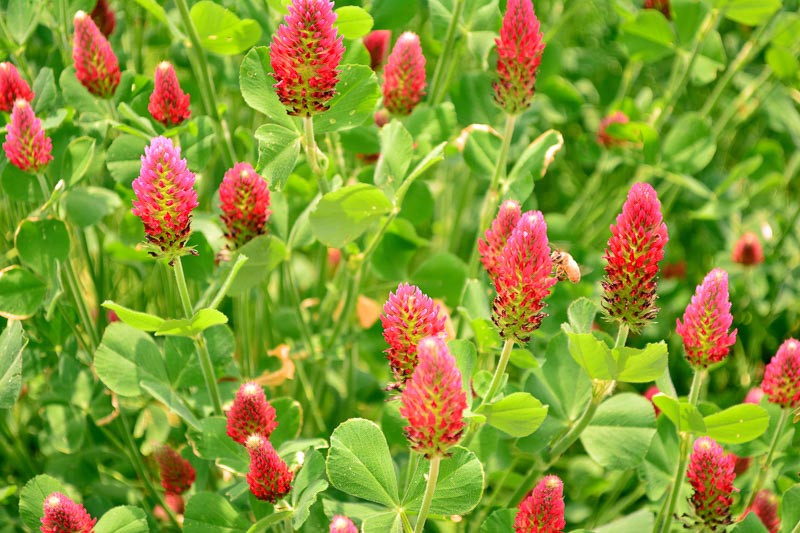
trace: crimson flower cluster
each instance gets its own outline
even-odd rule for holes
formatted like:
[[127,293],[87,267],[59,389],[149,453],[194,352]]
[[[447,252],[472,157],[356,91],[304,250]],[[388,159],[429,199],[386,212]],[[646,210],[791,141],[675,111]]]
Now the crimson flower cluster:
[[238,248],[254,238],[265,233],[266,229],[266,224],[270,214],[270,194],[266,180],[259,175],[248,162],[239,162],[226,172],[219,189],[220,207],[222,211],[221,219],[226,228],[226,236],[234,248]]
[[485,239],[478,239],[478,250],[483,264],[491,280],[496,280],[500,271],[500,260],[503,249],[517,224],[521,216],[521,209],[519,203],[513,200],[507,200],[500,207],[497,215],[489,228],[485,233]]
[[227,424],[226,431],[228,436],[238,443],[244,445],[248,437],[256,434],[268,439],[277,426],[275,409],[267,400],[262,387],[253,381],[242,384],[237,392],[231,408],[227,414]]
[[82,505],[75,502],[60,492],[53,492],[46,497],[43,502],[43,514],[40,529],[40,533],[93,533],[97,519],[92,518]]
[[105,36],[101,32],[91,17],[82,11],[78,11],[73,19],[75,30],[73,49],[73,59],[76,71],[76,77],[89,92],[101,98],[110,98],[114,93],[120,81],[121,74],[119,68],[118,60]]
[[758,492],[755,497],[752,504],[746,509],[741,518],[744,519],[747,515],[751,513],[755,514],[770,533],[777,533],[780,529],[780,518],[778,514],[778,497],[766,488]]
[[764,262],[764,255],[761,243],[757,235],[753,232],[746,232],[738,239],[734,245],[731,258],[735,262],[747,266],[753,266]]
[[383,104],[390,113],[400,115],[408,115],[421,100],[424,95],[424,89],[426,85],[425,60],[420,44],[419,36],[412,32],[404,32],[398,39],[388,58],[384,73],[383,94]]
[[370,65],[372,69],[377,72],[382,68],[388,51],[391,38],[391,30],[374,30],[364,37],[362,41],[370,56]]
[[520,503],[514,522],[515,533],[561,533],[566,525],[564,514],[563,484],[560,478],[554,475],[548,475],[543,478]]
[[782,407],[792,409],[800,407],[800,341],[792,338],[785,341],[779,348],[776,354],[766,366],[761,388],[769,401]]
[[715,441],[708,437],[701,437],[695,441],[689,462],[687,477],[692,487],[693,491],[689,501],[693,513],[687,518],[696,524],[701,525],[712,531],[722,531],[726,525],[731,524],[731,506],[733,502],[732,493],[737,490],[733,485],[735,477],[735,456],[731,454],[724,454],[722,447]]
[[91,12],[90,15],[100,31],[105,37],[109,37],[115,28],[116,24],[116,17],[114,12],[109,5],[108,0],[97,0],[95,6]]
[[670,0],[644,0],[643,8],[648,9],[652,9],[660,11],[669,21],[671,19],[670,6]]
[[52,140],[46,136],[40,119],[36,117],[30,103],[24,99],[18,99],[15,103],[12,110],[3,149],[9,161],[22,171],[35,173],[43,170],[53,158],[52,153]]
[[19,99],[31,102],[34,97],[34,93],[31,89],[29,84],[22,78],[17,69],[11,62],[0,62],[0,111],[8,112],[12,110],[14,103]]
[[181,456],[178,452],[168,445],[165,444],[157,448],[154,455],[159,468],[162,487],[165,489],[168,503],[181,514],[183,509],[183,499],[182,494],[190,489],[196,478],[196,471],[189,461]]
[[154,89],[150,97],[148,109],[154,119],[167,127],[178,125],[190,118],[191,114],[189,107],[190,103],[190,95],[182,91],[173,65],[167,61],[161,61],[155,71]]

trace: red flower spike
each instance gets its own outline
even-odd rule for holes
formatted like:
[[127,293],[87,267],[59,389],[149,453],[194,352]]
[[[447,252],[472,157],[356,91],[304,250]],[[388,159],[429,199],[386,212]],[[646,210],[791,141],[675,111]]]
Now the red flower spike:
[[358,529],[355,525],[350,519],[345,516],[341,515],[337,515],[333,517],[330,526],[329,533],[358,533]]
[[514,524],[515,533],[561,533],[566,525],[564,516],[563,484],[560,478],[554,475],[548,475],[542,479],[520,503]]
[[293,475],[289,470],[285,462],[280,458],[270,442],[261,435],[251,435],[246,439],[246,444],[250,457],[250,468],[247,474],[246,479],[252,493],[257,499],[274,503],[288,494],[291,490]]
[[737,330],[728,332],[733,320],[730,310],[731,305],[728,290],[728,274],[723,270],[718,268],[711,271],[697,288],[683,316],[683,321],[677,320],[676,332],[682,337],[688,362],[696,370],[704,369],[725,359],[729,353],[730,346],[735,343]]
[[391,39],[391,30],[376,30],[371,32],[362,39],[363,44],[370,54],[371,63],[370,64],[373,71],[379,71],[382,67],[386,57]]
[[519,114],[530,106],[535,90],[536,75],[545,47],[539,21],[535,14],[531,0],[508,0],[506,12],[503,19],[499,38],[495,40],[498,57],[497,68],[498,80],[493,83],[496,102],[509,114]]
[[779,348],[776,354],[766,366],[764,376],[761,387],[769,402],[777,404],[783,407],[792,409],[800,407],[800,341],[792,338],[785,341]]
[[44,169],[53,158],[52,153],[52,140],[45,135],[40,119],[36,118],[31,105],[25,99],[18,99],[15,103],[11,113],[10,121],[7,127],[6,139],[2,146],[6,156],[13,165],[26,172],[36,173]]
[[82,505],[75,502],[66,496],[58,492],[53,492],[44,499],[40,530],[41,533],[93,533],[97,519],[93,519]]
[[735,463],[734,469],[734,473],[738,476],[742,474],[748,470],[752,462],[752,457],[741,457],[733,454]]
[[226,172],[219,189],[220,207],[222,211],[221,218],[227,229],[226,236],[234,248],[238,248],[254,238],[266,232],[266,224],[270,214],[270,194],[266,180],[257,173],[249,163],[241,162],[236,164]]
[[520,343],[526,343],[534,331],[540,327],[542,319],[547,315],[542,311],[545,306],[544,299],[550,294],[551,288],[558,280],[552,276],[553,267],[547,235],[547,226],[540,211],[528,211],[522,215],[503,248],[497,263],[497,275],[494,282],[497,295],[493,303],[493,320],[504,338],[513,339]]
[[493,221],[490,228],[485,231],[485,239],[479,239],[478,244],[478,250],[480,254],[482,263],[487,271],[489,278],[493,281],[497,278],[500,266],[499,263],[501,254],[504,247],[513,230],[516,226],[521,216],[521,209],[519,203],[513,200],[507,200],[500,206],[497,216]]
[[621,111],[616,111],[616,112],[602,119],[597,131],[596,138],[597,144],[606,148],[625,145],[626,141],[613,136],[606,131],[611,124],[625,124],[629,122],[629,119],[626,114]]
[[412,375],[418,363],[417,344],[425,337],[434,336],[442,338],[446,337],[445,323],[446,319],[439,306],[416,286],[403,283],[399,285],[395,293],[391,293],[384,306],[381,321],[383,328],[383,336],[390,347],[385,351],[396,382],[388,388],[401,388]]
[[448,456],[447,450],[457,443],[464,429],[463,412],[466,408],[466,395],[462,388],[462,376],[443,339],[439,337],[428,337],[420,341],[418,348],[419,363],[412,376],[407,382],[401,397],[400,414],[408,420],[405,432],[413,450],[425,455],[426,458]]
[[82,11],[78,11],[73,19],[75,30],[73,49],[73,60],[75,64],[76,76],[81,83],[91,93],[102,98],[110,98],[114,93],[120,81],[121,76],[118,61],[107,39],[100,31],[92,18]]
[[268,401],[261,386],[254,382],[248,382],[241,385],[236,394],[232,407],[227,413],[227,435],[243,446],[251,435],[258,435],[268,438],[277,426],[276,411]]
[[108,0],[97,0],[95,6],[90,14],[91,17],[103,35],[107,38],[112,33],[116,25],[116,19],[114,11],[109,6]]
[[388,58],[384,74],[383,93],[383,102],[385,107],[390,113],[400,115],[409,115],[424,96],[424,89],[426,85],[425,60],[420,44],[419,37],[412,32],[404,32],[398,39]]
[[753,502],[745,511],[739,520],[743,520],[748,514],[752,512],[758,517],[765,527],[771,533],[777,533],[780,529],[780,518],[778,515],[778,497],[768,490],[765,489],[758,492]]
[[29,85],[21,76],[15,66],[9,62],[0,62],[0,111],[9,112],[11,111],[15,102],[20,99],[30,102],[34,99],[34,94]]
[[649,184],[635,183],[631,189],[615,224],[610,227],[612,235],[608,242],[604,259],[608,262],[605,268],[606,276],[603,282],[604,295],[602,304],[610,319],[618,320],[628,325],[633,332],[638,332],[657,315],[659,309],[655,305],[659,261],[664,258],[664,248],[668,240],[667,228],[662,219],[661,208],[656,192]]
[[757,235],[752,232],[746,232],[738,239],[734,245],[732,253],[732,260],[737,263],[748,266],[760,264],[764,262],[764,255],[761,243]]
[[652,9],[660,11],[668,20],[671,20],[670,5],[670,0],[644,0],[643,9]]
[[191,117],[190,104],[190,95],[182,91],[173,65],[166,61],[161,61],[155,71],[154,89],[149,100],[148,110],[155,120],[167,127],[178,125]]
[[173,145],[172,141],[164,137],[156,137],[150,143],[141,159],[142,163],[139,177],[134,180],[132,185],[136,198],[133,203],[132,213],[141,218],[144,224],[147,239],[160,253],[168,257],[179,255],[189,237],[192,211],[198,204],[197,194],[193,187],[196,176],[188,170],[186,160],[181,158],[180,148]]
[[749,390],[744,400],[744,403],[760,404],[761,400],[764,396],[764,391],[759,387],[754,387]]
[[280,100],[287,107],[289,115],[309,116],[327,110],[330,99],[334,96],[339,74],[338,67],[344,52],[342,40],[334,26],[336,15],[332,10],[333,2],[326,0],[292,0],[288,7],[289,13],[274,35],[270,50],[270,60],[274,72],[273,76],[277,82],[274,86]]
[[652,385],[645,391],[643,395],[646,399],[652,403],[656,417],[661,413],[660,409],[652,401],[654,396],[660,393],[659,389],[656,385]]
[[704,526],[712,531],[721,530],[726,525],[731,523],[730,508],[733,500],[732,493],[736,490],[733,485],[735,477],[735,458],[733,454],[725,455],[720,445],[712,439],[707,437],[701,437],[695,441],[689,461],[687,476],[693,489],[693,493],[689,501],[692,509],[692,517],[695,524]]
[[175,450],[168,445],[161,445],[156,450],[154,454],[159,467],[161,483],[167,494],[179,495],[189,490],[194,482],[196,477],[196,473],[194,468],[189,461],[184,458]]

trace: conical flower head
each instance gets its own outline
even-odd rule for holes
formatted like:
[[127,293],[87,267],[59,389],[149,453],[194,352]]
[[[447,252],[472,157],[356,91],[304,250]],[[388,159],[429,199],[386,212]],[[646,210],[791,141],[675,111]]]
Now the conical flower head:
[[729,300],[728,283],[728,274],[723,270],[718,268],[711,271],[697,288],[683,316],[683,322],[678,318],[676,331],[683,339],[687,360],[695,370],[701,370],[721,361],[728,355],[730,347],[735,343],[737,330],[728,332],[733,320],[730,310],[731,304]]
[[540,29],[540,23],[534,12],[532,0],[508,0],[506,12],[503,19],[499,38],[495,40],[498,57],[497,66],[498,79],[493,84],[496,102],[510,114],[519,114],[530,106],[534,95],[537,70],[540,64],[545,45]]
[[398,39],[388,58],[384,73],[383,94],[383,102],[386,109],[393,114],[408,115],[423,97],[426,84],[426,78],[425,67],[426,61],[421,49],[419,37],[412,32],[404,32]]
[[0,111],[8,112],[12,110],[15,102],[20,99],[30,102],[34,99],[34,94],[29,85],[21,76],[15,66],[9,62],[0,62]]
[[670,0],[644,0],[643,9],[652,9],[660,11],[669,21],[671,19],[670,6]]
[[760,264],[764,262],[764,255],[761,243],[757,235],[752,232],[746,232],[738,239],[734,245],[732,253],[732,260],[737,263],[748,266]]
[[720,445],[712,439],[707,437],[701,437],[695,441],[689,461],[687,477],[693,489],[693,493],[689,500],[693,515],[689,518],[694,520],[695,524],[702,525],[712,531],[722,530],[724,526],[731,523],[730,509],[733,501],[732,495],[735,489],[733,485],[735,477],[735,458],[732,453],[725,455]]
[[227,413],[227,435],[243,446],[251,435],[258,435],[268,438],[277,426],[276,411],[268,401],[261,386],[254,382],[247,382],[242,385],[237,392],[231,409]]
[[249,163],[241,162],[236,164],[226,172],[219,189],[220,207],[222,211],[221,218],[227,230],[226,236],[234,248],[238,248],[252,239],[266,232],[266,223],[270,214],[270,194],[266,180],[257,173]]
[[372,69],[377,72],[381,69],[386,58],[391,38],[391,30],[375,30],[365,36],[362,40],[365,47],[370,55],[370,65]]
[[121,76],[118,61],[107,39],[100,31],[91,17],[82,11],[78,11],[73,19],[75,31],[73,47],[73,60],[75,64],[76,76],[81,83],[90,93],[103,98],[110,98],[114,93],[120,81]]
[[770,402],[788,408],[795,408],[800,407],[800,341],[792,338],[785,341],[779,348],[776,354],[766,366],[764,376],[761,387]]
[[608,127],[613,124],[625,124],[629,122],[629,119],[626,114],[621,111],[616,111],[616,112],[602,119],[597,132],[596,139],[598,144],[606,148],[624,145],[625,141],[613,136],[606,131]]
[[485,231],[485,239],[479,239],[478,244],[478,250],[480,254],[481,260],[491,280],[494,281],[498,276],[500,265],[500,258],[502,251],[518,222],[521,216],[521,209],[519,203],[513,200],[507,200],[500,207],[497,215],[493,221],[490,228]]
[[418,343],[425,337],[434,336],[444,338],[446,334],[445,327],[446,318],[437,304],[416,286],[402,283],[395,292],[390,294],[383,308],[384,313],[381,317],[384,338],[389,345],[386,352],[396,383],[389,388],[401,388],[414,372],[418,362]]
[[189,107],[190,103],[190,95],[182,91],[173,65],[166,61],[161,61],[155,71],[154,89],[150,97],[148,109],[154,119],[167,127],[177,125],[190,118],[191,114]]
[[667,228],[662,219],[661,208],[656,192],[649,184],[635,183],[631,189],[615,224],[610,226],[611,234],[604,258],[607,262],[603,284],[604,293],[602,305],[610,318],[626,323],[634,333],[640,330],[657,315],[658,309],[655,304],[659,262],[664,258],[664,248],[668,240]]
[[502,251],[498,263],[497,275],[494,282],[497,295],[493,303],[493,320],[500,330],[502,337],[522,343],[526,343],[534,331],[540,327],[542,319],[547,315],[543,312],[545,298],[549,295],[552,287],[558,280],[552,276],[553,267],[547,235],[547,226],[540,211],[528,211],[521,216]]
[[196,176],[188,169],[186,160],[181,158],[180,148],[173,145],[172,141],[164,137],[155,137],[145,149],[145,153],[142,157],[139,177],[134,180],[132,185],[136,198],[133,203],[132,213],[141,218],[144,224],[147,239],[156,250],[154,254],[171,258],[180,254],[189,236],[192,211],[198,204],[197,194],[193,187]]
[[542,479],[526,497],[520,502],[514,525],[515,533],[561,533],[566,525],[564,517],[563,483],[556,475],[548,475]]
[[58,492],[53,492],[44,499],[40,530],[41,533],[93,533],[97,519],[93,519],[82,505],[75,502],[66,496]]
[[269,441],[261,435],[252,435],[245,441],[250,457],[250,468],[247,474],[246,478],[252,494],[258,499],[275,503],[290,492],[293,475],[286,464],[279,456]]
[[105,37],[108,37],[114,31],[116,24],[116,19],[114,11],[109,5],[108,0],[97,0],[95,6],[91,12],[90,15],[98,28]]
[[3,147],[6,156],[11,163],[23,171],[33,173],[41,171],[53,159],[52,152],[52,140],[46,136],[40,120],[35,115],[30,103],[23,99],[18,99],[15,103],[12,110]]
[[462,376],[444,341],[438,337],[428,337],[420,341],[418,348],[419,363],[412,376],[407,382],[401,397],[400,414],[406,418],[409,424],[405,429],[406,435],[413,449],[428,458],[446,456],[449,448],[457,443],[464,429],[463,412],[466,408],[466,395],[462,388]]
[[334,96],[339,74],[338,67],[344,52],[342,40],[334,26],[336,15],[332,9],[333,3],[328,0],[292,0],[288,7],[289,13],[274,35],[270,50],[270,59],[276,81],[275,88],[280,100],[287,108],[290,115],[308,116],[327,110],[330,99]]
[[179,495],[189,490],[194,482],[196,477],[196,473],[194,468],[189,461],[181,456],[178,452],[168,445],[164,444],[157,448],[154,455],[159,467],[162,486],[168,494],[174,494]]
[[741,518],[742,520],[751,512],[755,514],[770,533],[779,533],[781,522],[778,513],[778,497],[769,490],[764,489],[758,492],[755,497],[752,504],[746,509]]
[[345,516],[341,515],[335,515],[330,524],[329,533],[358,533],[358,529],[355,525],[350,519]]

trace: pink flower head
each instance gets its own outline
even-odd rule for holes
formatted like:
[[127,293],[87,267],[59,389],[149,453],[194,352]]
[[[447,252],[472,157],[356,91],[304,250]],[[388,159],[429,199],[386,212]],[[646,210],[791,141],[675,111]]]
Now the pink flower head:
[[345,516],[341,515],[337,515],[333,517],[330,526],[329,533],[358,533],[358,529],[355,525],[350,519]]
[[643,9],[652,9],[660,11],[669,21],[671,19],[670,8],[670,0],[644,0]]
[[695,441],[689,461],[687,476],[693,489],[693,493],[689,501],[693,512],[693,518],[696,524],[705,526],[712,531],[721,530],[723,526],[731,523],[731,506],[733,501],[732,493],[736,490],[733,485],[735,477],[735,458],[733,454],[725,455],[720,445],[710,437],[701,437]]
[[178,452],[168,445],[165,444],[158,447],[154,454],[159,467],[161,483],[167,494],[172,494],[179,495],[189,490],[194,482],[196,477],[196,473],[194,468],[189,461],[182,457]]
[[529,107],[533,99],[537,72],[545,46],[540,29],[540,23],[535,14],[531,0],[509,0],[500,31],[500,37],[495,40],[498,57],[497,66],[498,80],[493,83],[496,102],[510,114],[520,113]]
[[391,39],[391,30],[376,30],[371,32],[362,39],[364,45],[370,54],[371,66],[372,70],[379,71],[382,67],[386,57]]
[[155,120],[167,127],[177,125],[190,118],[191,114],[189,107],[190,103],[190,95],[182,91],[173,65],[167,61],[161,61],[155,71],[155,86],[149,101],[148,110]]
[[254,382],[248,382],[241,385],[236,394],[232,407],[227,413],[227,435],[237,442],[244,445],[248,437],[255,434],[268,438],[277,426],[276,411],[268,401],[261,386]]
[[778,515],[778,497],[769,490],[764,489],[759,491],[756,495],[752,504],[746,509],[741,518],[742,521],[751,511],[756,515],[770,533],[777,533],[780,529],[780,518]]
[[734,245],[732,253],[732,260],[737,263],[748,266],[760,264],[764,262],[764,255],[761,243],[757,235],[752,232],[746,232],[738,239]]
[[91,17],[103,35],[107,38],[112,33],[116,25],[116,19],[114,11],[109,5],[108,0],[97,0],[95,6],[90,14]]
[[420,341],[418,348],[419,363],[412,376],[407,382],[401,398],[400,414],[406,418],[410,424],[404,429],[413,449],[428,458],[446,456],[449,448],[458,442],[464,429],[463,412],[466,408],[466,395],[462,388],[462,376],[444,341],[439,337],[428,337]]
[[239,247],[256,237],[266,232],[266,223],[270,214],[270,194],[266,180],[257,173],[249,163],[241,162],[236,164],[226,172],[219,189],[220,207],[222,211],[221,218],[227,229],[226,236],[234,247]]
[[133,203],[132,213],[141,218],[144,224],[147,240],[162,254],[168,257],[180,254],[189,236],[192,211],[198,204],[197,194],[193,187],[196,176],[188,170],[186,160],[181,158],[180,148],[173,145],[172,141],[164,137],[156,137],[150,143],[141,159],[142,163],[139,177],[134,180],[132,185],[136,198]]
[[764,391],[759,387],[754,387],[749,390],[745,398],[744,403],[759,404],[764,395]]
[[728,275],[724,270],[717,268],[711,271],[697,288],[683,316],[683,322],[678,318],[676,331],[682,337],[688,361],[695,370],[704,369],[723,360],[728,355],[730,347],[735,343],[737,330],[728,332],[733,320],[730,310],[731,305],[728,290]]
[[598,144],[606,148],[624,145],[625,141],[613,136],[607,132],[607,128],[612,124],[625,124],[629,122],[629,119],[626,114],[621,111],[616,111],[616,112],[602,119],[597,132],[596,139]]
[[800,407],[800,341],[790,338],[783,343],[766,367],[761,387],[770,402],[788,408],[795,408]]
[[660,393],[658,386],[652,385],[645,391],[643,395],[647,400],[651,402],[655,411],[655,415],[658,416],[661,412],[659,408],[652,401],[654,396]]
[[287,107],[290,115],[308,116],[327,110],[330,99],[334,96],[339,74],[338,67],[344,52],[344,47],[335,27],[336,14],[332,11],[333,3],[328,0],[292,0],[288,7],[289,13],[274,35],[270,51],[270,59],[276,82],[275,88],[281,102]]
[[250,468],[247,474],[246,479],[252,493],[257,499],[274,503],[288,494],[291,490],[291,485],[293,478],[293,473],[289,471],[288,466],[279,456],[269,441],[261,435],[251,435],[246,439],[246,444],[250,457]]
[[490,279],[493,281],[497,278],[500,267],[500,259],[502,251],[518,222],[521,216],[521,209],[519,203],[513,200],[507,200],[500,207],[497,216],[493,221],[490,228],[485,231],[485,239],[479,239],[478,244],[478,250],[480,254],[482,263],[486,269]]
[[75,64],[76,76],[81,83],[90,93],[103,98],[110,98],[114,93],[120,81],[121,76],[118,61],[107,39],[100,31],[91,17],[82,11],[78,11],[73,19],[75,30],[73,49],[73,60]]
[[544,477],[520,503],[514,524],[515,533],[561,533],[566,525],[564,514],[563,484],[560,478],[554,475],[549,475]]
[[544,300],[550,293],[551,288],[558,280],[551,275],[553,267],[547,235],[547,226],[540,211],[528,211],[521,216],[502,250],[497,263],[497,273],[494,282],[497,295],[493,303],[493,319],[503,337],[526,343],[534,331],[540,327],[542,319],[547,315],[542,311],[545,305]]
[[26,172],[36,173],[44,169],[53,158],[52,153],[52,140],[46,136],[40,120],[35,115],[31,105],[25,99],[18,99],[13,106],[3,148],[7,158],[13,165]]
[[21,76],[15,66],[9,62],[0,62],[0,111],[8,112],[12,110],[14,103],[19,99],[30,102],[34,99],[34,94],[29,85]]
[[404,32],[397,40],[388,58],[384,74],[383,93],[383,102],[385,107],[390,113],[400,115],[408,115],[421,100],[424,94],[424,89],[426,85],[425,60],[420,44],[419,38],[414,32]]
[[668,240],[667,227],[663,222],[660,203],[655,190],[647,183],[635,183],[629,192],[621,213],[616,219],[616,224],[610,227],[612,235],[608,242],[604,259],[608,262],[605,268],[606,276],[603,282],[604,295],[602,305],[610,318],[626,323],[632,331],[637,332],[656,316],[659,309],[655,305],[659,261],[664,258],[664,248]]
[[401,283],[395,292],[390,294],[384,306],[381,321],[383,328],[383,336],[389,346],[386,352],[396,383],[389,388],[401,388],[414,372],[418,362],[417,345],[425,337],[434,336],[442,338],[446,336],[445,325],[446,319],[439,306],[416,286]]
[[93,533],[97,519],[93,519],[82,505],[75,502],[66,496],[58,492],[53,492],[44,499],[40,530],[41,533]]

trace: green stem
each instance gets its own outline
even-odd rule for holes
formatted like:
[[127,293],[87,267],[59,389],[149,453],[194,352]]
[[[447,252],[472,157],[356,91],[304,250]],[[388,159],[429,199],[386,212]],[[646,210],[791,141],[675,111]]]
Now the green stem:
[[441,458],[437,456],[435,456],[430,459],[430,464],[428,478],[424,495],[420,509],[414,529],[414,533],[422,533],[433,498],[438,477]]
[[[200,332],[194,339],[199,362],[206,386],[208,394],[213,406],[215,414],[221,416],[223,412],[221,398],[215,375],[212,361],[203,335]],[[191,318],[192,314],[192,307],[190,298],[180,257],[176,257],[173,262],[173,269],[183,311],[186,318]]]
[[484,397],[476,412],[480,411],[485,404],[493,399],[499,388],[510,358],[511,353],[515,344],[514,340],[508,338],[504,343],[502,350],[501,355],[489,386],[487,393]]
[[313,121],[312,116],[307,116],[303,118],[306,156],[312,173],[316,179],[320,191],[323,195],[330,191],[330,186],[320,167],[318,157],[318,148],[315,139]]
[[603,398],[599,395],[593,395],[593,396],[583,413],[567,433],[555,442],[551,448],[550,455],[551,459],[548,463],[553,464],[580,436],[584,429],[588,426],[601,402]]
[[430,87],[431,88],[430,95],[430,105],[435,106],[439,104],[445,93],[445,88],[442,87],[445,73],[447,70],[447,65],[452,59],[452,50],[455,39],[456,32],[461,18],[461,14],[464,8],[465,0],[455,0],[452,16],[449,22],[444,44],[440,56],[438,57]]
[[757,494],[762,488],[770,469],[774,455],[777,449],[777,444],[785,426],[791,414],[790,409],[782,409],[781,415],[771,440],[769,448],[767,453],[752,487],[745,509],[749,508],[752,504]]
[[65,66],[71,65],[68,55],[71,48],[69,42],[69,27],[68,4],[67,0],[59,0],[59,12],[61,20],[61,30],[59,33],[61,34],[62,46],[61,50],[62,60]]
[[626,323],[621,323],[618,329],[618,332],[615,343],[614,348],[620,348],[625,346],[627,339],[629,331],[629,327]]
[[69,258],[62,263],[64,276],[80,319],[85,330],[89,341],[89,345],[92,351],[96,349],[99,343],[96,330],[93,326],[89,313],[82,296],[83,295],[71,262]]

